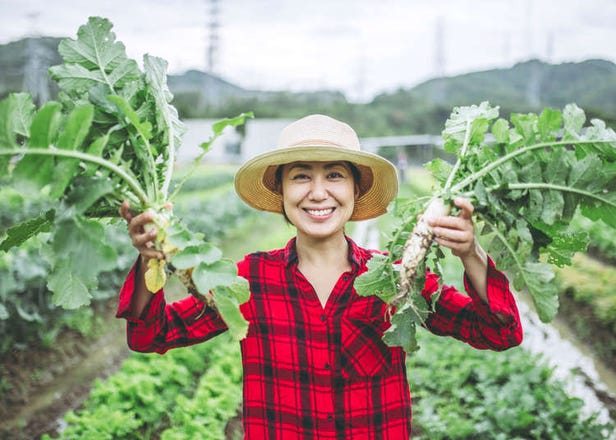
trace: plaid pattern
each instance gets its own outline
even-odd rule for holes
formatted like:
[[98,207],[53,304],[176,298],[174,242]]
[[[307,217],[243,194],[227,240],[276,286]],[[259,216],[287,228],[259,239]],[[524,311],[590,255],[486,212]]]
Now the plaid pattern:
[[[387,347],[380,338],[389,325],[384,319],[385,304],[376,297],[360,297],[353,291],[353,279],[365,269],[372,254],[349,239],[352,271],[341,275],[324,309],[309,283],[297,269],[295,241],[291,240],[284,249],[251,254],[238,263],[239,273],[250,282],[251,298],[241,309],[250,324],[248,336],[241,343],[244,376],[243,417],[246,438],[280,440],[307,439],[409,439],[411,423],[411,402],[405,367],[405,353],[400,347]],[[481,348],[504,349],[521,343],[521,328],[516,307],[505,277],[489,261],[490,306],[481,304],[471,286],[467,285],[470,297],[449,288],[444,289],[434,314],[426,324],[434,333],[454,336]],[[134,271],[131,271],[120,293],[118,316],[127,318],[128,345],[135,350],[163,353],[171,348],[202,342],[224,331],[225,325],[216,312],[191,297],[167,305],[162,294],[156,294],[141,319],[129,318]],[[428,274],[424,296],[428,299],[437,286],[436,276]],[[489,315],[490,309],[511,317],[511,323],[505,327]]]

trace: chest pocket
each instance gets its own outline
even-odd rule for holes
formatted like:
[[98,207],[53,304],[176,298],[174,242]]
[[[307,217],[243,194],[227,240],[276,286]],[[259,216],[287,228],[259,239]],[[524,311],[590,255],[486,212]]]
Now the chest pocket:
[[384,317],[385,305],[375,297],[363,298],[358,297],[341,316],[340,326],[341,344],[341,368],[342,374],[346,379],[363,378],[386,375],[390,372],[392,359],[391,349],[381,340],[385,324]]

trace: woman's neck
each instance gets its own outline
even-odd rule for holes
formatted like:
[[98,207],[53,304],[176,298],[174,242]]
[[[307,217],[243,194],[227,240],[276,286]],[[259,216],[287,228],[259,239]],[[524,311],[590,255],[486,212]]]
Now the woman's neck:
[[348,266],[348,243],[343,233],[324,239],[317,239],[301,235],[297,235],[296,246],[299,264],[308,264],[312,266],[322,265],[332,267],[342,264]]

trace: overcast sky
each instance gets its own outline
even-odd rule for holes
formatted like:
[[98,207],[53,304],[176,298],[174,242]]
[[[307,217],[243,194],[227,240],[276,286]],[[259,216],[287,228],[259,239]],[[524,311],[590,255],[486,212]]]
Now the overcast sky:
[[[551,62],[580,61],[591,58],[601,58],[616,62],[616,0],[219,0],[219,50],[214,70],[226,80],[246,88],[306,90],[325,88],[342,90],[350,99],[365,100],[377,93],[415,85],[439,74],[446,76],[496,67],[506,67],[533,57]],[[75,36],[78,28],[91,15],[103,16],[112,20],[117,38],[125,43],[129,56],[140,59],[145,52],[164,58],[170,63],[170,72],[177,73],[193,68],[206,70],[210,0],[0,0],[0,45],[30,35]]]

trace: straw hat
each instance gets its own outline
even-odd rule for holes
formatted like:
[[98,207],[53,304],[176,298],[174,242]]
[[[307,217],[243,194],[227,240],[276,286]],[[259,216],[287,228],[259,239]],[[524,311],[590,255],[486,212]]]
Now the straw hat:
[[368,152],[361,151],[359,140],[354,130],[347,124],[323,115],[315,114],[303,118],[292,123],[283,129],[278,140],[277,148],[250,159],[237,171],[235,178],[235,189],[240,198],[249,205],[257,209],[271,212],[282,213],[282,196],[276,185],[276,171],[279,165],[300,161],[304,162],[313,161],[329,162],[334,161],[348,161],[354,164],[360,173],[359,194],[350,220],[363,220],[376,217],[386,212],[387,206],[396,195],[398,188],[398,181],[395,166],[382,157]]

